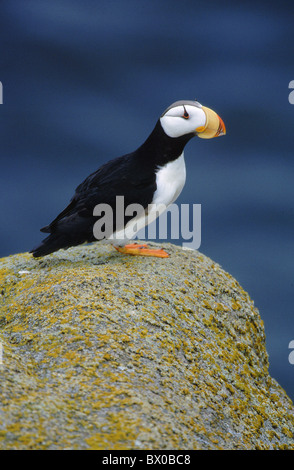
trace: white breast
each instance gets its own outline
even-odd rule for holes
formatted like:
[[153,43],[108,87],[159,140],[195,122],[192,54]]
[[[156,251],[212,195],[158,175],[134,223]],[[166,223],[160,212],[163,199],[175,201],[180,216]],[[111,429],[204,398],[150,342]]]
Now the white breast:
[[156,174],[156,180],[157,188],[154,194],[153,201],[154,204],[163,204],[167,206],[173,203],[177,198],[181,192],[184,186],[186,179],[186,170],[183,152],[177,159],[159,168]]
[[[119,240],[121,244],[126,242],[135,235],[135,232],[137,232],[153,221],[157,217],[163,213],[167,207],[175,201],[183,189],[186,179],[186,170],[183,152],[177,159],[159,168],[156,174],[156,180],[157,188],[153,196],[152,204],[149,207],[149,211],[140,217],[136,217],[129,221],[126,226],[125,229],[115,233],[113,236],[115,240]],[[112,236],[112,243],[114,243]]]

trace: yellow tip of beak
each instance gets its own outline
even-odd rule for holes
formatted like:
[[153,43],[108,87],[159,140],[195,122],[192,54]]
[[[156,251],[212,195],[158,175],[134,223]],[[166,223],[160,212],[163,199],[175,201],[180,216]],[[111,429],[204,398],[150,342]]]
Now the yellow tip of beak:
[[202,110],[203,110],[206,116],[206,122],[205,126],[198,127],[196,130],[197,135],[201,138],[208,139],[220,136],[226,134],[226,129],[225,125],[223,121],[214,111],[209,108],[202,106]]

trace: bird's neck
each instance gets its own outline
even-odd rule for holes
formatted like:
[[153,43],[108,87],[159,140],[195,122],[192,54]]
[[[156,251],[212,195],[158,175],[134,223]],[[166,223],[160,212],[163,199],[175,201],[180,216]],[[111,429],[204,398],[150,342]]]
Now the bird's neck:
[[153,161],[155,165],[160,166],[164,165],[169,162],[177,159],[183,152],[184,148],[187,143],[193,136],[193,134],[189,134],[176,138],[172,138],[165,134],[159,120],[155,127],[147,139],[137,151],[138,156],[145,157],[145,159],[148,154],[149,165]]

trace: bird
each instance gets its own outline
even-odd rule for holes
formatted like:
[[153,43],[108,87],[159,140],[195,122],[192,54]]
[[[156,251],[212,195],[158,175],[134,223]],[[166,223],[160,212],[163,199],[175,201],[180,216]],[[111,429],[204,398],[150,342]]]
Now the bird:
[[[176,200],[185,185],[186,177],[186,169],[184,157],[184,147],[195,136],[206,140],[226,134],[225,124],[216,112],[194,100],[181,100],[173,103],[161,114],[149,136],[137,150],[109,161],[88,176],[76,189],[67,207],[48,225],[39,230],[49,234],[39,245],[30,251],[35,258],[42,257],[61,249],[65,249],[85,243],[99,241],[111,243],[118,252],[133,255],[152,256],[165,258],[170,255],[163,249],[152,249],[146,244],[132,243],[126,232],[135,234],[152,220],[152,212],[155,219],[163,210],[156,211],[156,207],[166,208]],[[117,202],[119,197],[123,199],[124,207],[135,204],[142,208],[142,212],[136,214],[118,213]],[[101,217],[104,212],[98,208],[111,208],[112,220]],[[94,228],[98,224],[100,236],[96,237]]]

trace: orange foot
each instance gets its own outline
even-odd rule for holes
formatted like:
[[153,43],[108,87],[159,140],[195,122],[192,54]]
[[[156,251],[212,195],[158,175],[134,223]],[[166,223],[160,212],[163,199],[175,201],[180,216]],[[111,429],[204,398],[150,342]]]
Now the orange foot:
[[169,254],[167,253],[162,249],[149,249],[147,244],[138,244],[134,243],[132,244],[128,244],[122,247],[118,246],[114,246],[115,249],[121,253],[133,255],[148,256],[164,258],[169,257]]

